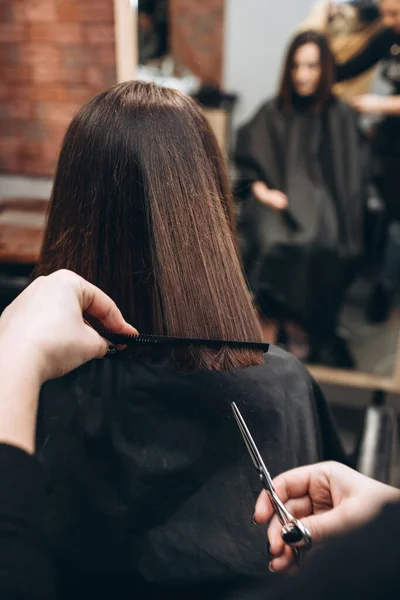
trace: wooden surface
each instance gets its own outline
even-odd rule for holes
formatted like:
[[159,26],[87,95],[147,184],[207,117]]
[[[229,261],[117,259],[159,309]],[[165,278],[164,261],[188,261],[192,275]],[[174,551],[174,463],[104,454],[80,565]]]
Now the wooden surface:
[[48,201],[25,198],[12,199],[0,200],[0,263],[34,264],[38,260],[42,242],[45,224]]
[[373,391],[382,391],[390,393],[399,393],[400,389],[398,383],[394,377],[386,377],[373,374],[355,371],[339,369],[322,366],[309,366],[307,367],[314,379],[320,383],[352,388],[365,389]]

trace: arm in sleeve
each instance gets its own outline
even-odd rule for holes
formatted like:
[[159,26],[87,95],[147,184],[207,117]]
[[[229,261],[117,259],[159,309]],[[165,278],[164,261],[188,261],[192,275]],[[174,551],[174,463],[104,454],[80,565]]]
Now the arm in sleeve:
[[336,66],[336,80],[339,82],[353,78],[367,71],[379,62],[383,58],[390,48],[393,41],[393,35],[391,31],[386,29],[380,32],[374,36],[363,50],[344,63]]
[[324,547],[312,554],[296,576],[286,579],[286,583],[281,579],[274,590],[263,591],[256,595],[251,596],[252,600],[286,600],[295,596],[297,600],[354,600],[359,597],[365,600],[376,600],[383,597],[387,600],[394,600],[400,597],[400,586],[398,574],[400,557],[400,547],[398,541],[400,533],[400,505],[387,506],[378,518],[361,529],[332,540]]
[[0,599],[5,600],[57,600],[55,577],[44,533],[44,523],[46,499],[42,472],[36,459],[19,448],[5,444],[0,444]]

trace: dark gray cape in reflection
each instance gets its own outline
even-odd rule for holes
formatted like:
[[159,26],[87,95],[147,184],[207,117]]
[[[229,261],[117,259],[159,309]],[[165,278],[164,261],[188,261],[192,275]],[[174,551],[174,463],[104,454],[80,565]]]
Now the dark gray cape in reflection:
[[[251,121],[239,130],[235,160],[239,171],[238,194],[244,200],[239,221],[239,232],[243,242],[244,263],[251,288],[255,294],[265,300],[265,309],[268,315],[268,300],[282,308],[284,315],[304,324],[311,332],[313,328],[320,332],[334,330],[337,312],[355,260],[360,255],[362,243],[363,195],[361,139],[355,113],[349,106],[334,99],[320,115],[313,114],[300,105],[293,113],[288,115],[279,107],[279,100],[275,99],[264,104]],[[269,188],[283,191],[289,199],[289,215],[271,210],[257,201],[251,194],[250,184],[258,180],[264,181]]]

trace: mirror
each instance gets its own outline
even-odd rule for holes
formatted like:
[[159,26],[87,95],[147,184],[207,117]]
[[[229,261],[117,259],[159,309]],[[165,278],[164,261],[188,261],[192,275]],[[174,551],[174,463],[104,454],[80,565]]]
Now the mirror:
[[[382,27],[372,2],[364,2],[360,12],[356,2],[304,0],[283,0],[278,3],[271,0],[205,0],[201,3],[188,0],[138,0],[137,12],[139,52],[137,76],[175,87],[204,100],[205,110],[223,109],[227,115],[222,128],[212,123],[222,146],[230,158],[233,183],[241,175],[233,151],[240,139],[240,129],[248,123],[262,104],[276,96],[287,47],[292,37],[300,31],[312,28],[326,33],[337,63],[342,63],[362,49]],[[338,347],[321,353],[317,361],[305,351],[304,359],[319,380],[384,390],[400,389],[400,378],[396,370],[400,324],[400,313],[393,293],[385,315],[384,307],[385,299],[377,286],[382,269],[388,235],[383,199],[371,169],[366,169],[365,201],[359,206],[356,225],[360,233],[358,259],[344,278],[334,331]],[[351,80],[335,85],[335,93],[344,103],[370,90],[383,95],[388,92],[388,86],[378,68]],[[280,315],[266,335],[273,335],[273,327],[280,332],[279,342],[287,347],[307,345],[294,319]],[[325,282],[314,281],[315,286],[328,286],[320,298],[319,310],[326,313],[331,300],[328,281],[332,263],[322,261],[318,272]],[[291,198],[302,188],[301,176],[288,194],[289,209],[284,212],[285,228],[303,227],[302,215],[291,214]],[[377,126],[376,119],[361,117],[359,123],[366,136],[372,139]],[[334,235],[338,235],[337,206],[331,197],[330,209],[322,210],[312,217],[324,220],[328,212],[336,222]],[[328,152],[319,171],[321,178],[328,177],[332,167]],[[354,165],[349,147],[342,146],[340,151]],[[240,212],[239,220],[246,211],[244,202],[239,202]],[[210,96],[216,105],[206,106]],[[246,230],[250,239],[255,234]],[[277,260],[275,265],[286,264]],[[395,230],[391,238],[397,239]],[[365,241],[361,247],[361,236]],[[321,159],[317,152],[316,161]]]
[[137,8],[139,57],[137,71],[137,78],[147,81],[154,81],[164,86],[173,87],[193,96],[199,100],[222,148],[226,151],[229,143],[230,121],[235,99],[233,95],[221,93],[224,15],[224,1],[206,0],[202,2],[191,2],[187,0],[139,0]]

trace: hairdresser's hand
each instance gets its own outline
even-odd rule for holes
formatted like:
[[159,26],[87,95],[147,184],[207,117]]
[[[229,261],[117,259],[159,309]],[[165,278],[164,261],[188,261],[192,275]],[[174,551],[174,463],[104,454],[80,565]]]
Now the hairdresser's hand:
[[[400,491],[366,477],[336,462],[326,462],[292,470],[277,477],[274,481],[276,492],[291,513],[302,521],[310,530],[314,544],[318,544],[330,537],[360,526],[373,518],[389,502],[400,501]],[[274,512],[266,493],[262,492],[257,501],[254,518],[257,523],[266,523],[272,518],[268,532],[270,552],[273,557],[269,568],[274,571],[285,571],[293,561],[293,550],[282,541],[281,534],[282,526]]]
[[288,200],[286,195],[282,192],[278,190],[270,190],[263,181],[257,181],[252,184],[252,194],[256,197],[258,201],[272,209],[278,211],[285,210],[288,206]]
[[354,97],[350,100],[350,104],[357,112],[369,114],[380,114],[385,112],[386,98],[383,96],[372,94],[365,94],[358,96]]
[[[125,322],[115,303],[103,292],[74,273],[66,270],[61,270],[51,275],[37,279],[4,311],[0,319],[0,366],[4,372],[5,364],[13,363],[12,370],[19,368],[25,374],[27,370],[35,374],[40,385],[46,380],[61,376],[93,358],[105,356],[108,344],[98,333],[83,321],[83,314],[94,319],[105,328],[124,333],[137,334],[136,330]],[[1,379],[5,376],[2,372]]]

